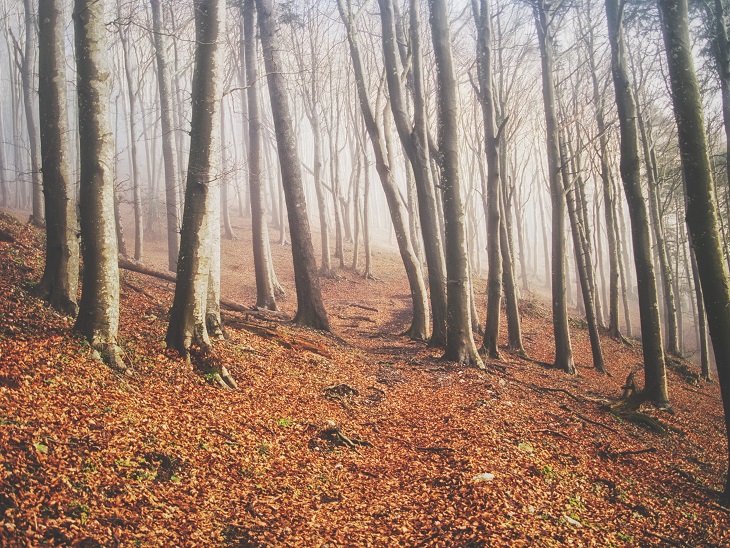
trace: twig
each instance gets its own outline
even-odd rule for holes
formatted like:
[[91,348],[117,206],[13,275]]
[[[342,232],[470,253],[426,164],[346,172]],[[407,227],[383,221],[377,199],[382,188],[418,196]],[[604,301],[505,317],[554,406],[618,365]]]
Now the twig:
[[729,513],[730,513],[730,508],[724,506],[713,501],[709,501],[710,505],[715,508],[726,512]]
[[539,433],[547,433],[560,437],[569,441],[573,443],[578,444],[579,442],[568,436],[558,431],[550,429],[541,429],[534,432]]
[[673,546],[676,546],[682,548],[687,547],[688,545],[680,541],[675,540],[660,534],[647,529],[645,529],[645,533],[650,536],[654,537],[663,541]]

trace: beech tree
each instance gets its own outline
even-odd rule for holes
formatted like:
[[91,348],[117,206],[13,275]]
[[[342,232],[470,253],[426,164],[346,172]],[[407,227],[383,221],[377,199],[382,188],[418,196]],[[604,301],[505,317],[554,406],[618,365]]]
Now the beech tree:
[[[389,161],[387,147],[387,131],[384,132],[385,138],[381,138],[381,130],[376,118],[377,109],[373,110],[370,101],[365,79],[360,52],[355,17],[347,0],[337,0],[341,18],[345,26],[355,77],[355,81],[361,110],[366,130],[374,152],[376,169],[386,198],[402,261],[403,261],[410,288],[413,307],[413,315],[411,325],[407,332],[411,338],[425,340],[429,337],[429,328],[427,294],[420,263],[413,247],[408,228],[403,200],[395,184],[392,161]],[[368,244],[366,243],[366,254],[368,254]],[[366,242],[368,237],[366,227]]]
[[553,326],[555,341],[555,366],[571,374],[576,374],[569,331],[566,287],[565,192],[560,173],[561,165],[561,156],[559,146],[559,133],[556,108],[553,60],[553,30],[550,23],[554,15],[549,4],[541,0],[536,0],[533,7],[541,55],[543,101],[544,105],[548,167],[548,177],[552,209],[552,300]]
[[451,34],[448,20],[446,0],[429,0],[430,24],[437,70],[438,134],[439,163],[441,170],[441,182],[443,189],[443,203],[445,227],[448,308],[447,313],[448,331],[444,358],[469,366],[484,367],[478,354],[471,330],[470,284],[464,222],[464,208],[461,195],[461,183],[459,173],[459,159],[458,108],[454,70],[451,47]]
[[62,17],[62,6],[60,0],[40,0],[39,5],[39,108],[41,151],[46,219],[46,258],[43,276],[36,289],[39,296],[49,301],[52,306],[70,315],[76,315],[78,308],[76,299],[79,271],[79,247],[75,196],[73,191],[68,113],[66,99],[64,28]]
[[264,210],[261,168],[261,129],[258,81],[258,60],[255,31],[255,0],[242,0],[240,5],[242,14],[245,49],[245,58],[248,116],[248,176],[252,226],[252,239],[257,297],[256,306],[272,310],[277,309],[270,267],[267,257],[268,247],[268,229]]
[[211,345],[206,323],[209,287],[213,259],[214,231],[220,234],[219,225],[215,224],[215,202],[219,200],[220,172],[220,109],[222,96],[220,78],[221,67],[220,34],[225,27],[225,0],[194,0],[196,36],[195,61],[192,90],[192,115],[190,135],[190,148],[181,235],[181,242],[177,268],[177,280],[166,338],[168,346],[177,350],[187,358],[192,345],[206,352]]
[[281,171],[290,229],[298,307],[294,322],[300,325],[328,331],[330,327],[322,299],[310,229],[302,181],[301,170],[282,66],[277,44],[278,30],[270,0],[256,0],[257,14],[274,123]]
[[[730,432],[730,327],[730,287],[727,268],[723,258],[714,193],[714,185],[708,152],[701,95],[695,73],[691,42],[689,37],[687,0],[658,0],[672,94],[672,99],[677,127],[686,198],[686,221],[697,263],[707,315],[709,329],[715,355],[725,416],[726,431]],[[722,497],[730,502],[730,468]],[[730,438],[728,438],[728,459],[730,465]]]
[[106,30],[104,22],[106,2],[102,0],[75,0],[73,16],[74,20],[79,124],[80,187],[79,191],[81,239],[84,265],[82,282],[83,290],[75,326],[108,365],[116,369],[126,369],[120,355],[117,343],[119,319],[119,275],[114,214],[114,184],[112,167],[115,147],[112,137],[108,100],[110,96],[110,76]]
[[612,73],[621,135],[620,152],[620,173],[631,219],[631,229],[639,300],[645,380],[643,397],[662,406],[668,406],[668,398],[661,326],[659,315],[656,283],[652,261],[648,219],[644,196],[641,189],[636,121],[636,111],[626,58],[622,26],[622,13],[618,0],[606,0],[605,4],[611,49]]
[[160,109],[162,132],[162,152],[165,177],[165,188],[168,258],[168,269],[176,272],[179,247],[179,212],[180,206],[178,201],[176,168],[175,163],[175,151],[172,104],[170,76],[167,59],[167,37],[163,31],[162,12],[160,6],[160,0],[150,0],[152,11],[153,31],[155,52],[157,67],[158,90],[160,101]]

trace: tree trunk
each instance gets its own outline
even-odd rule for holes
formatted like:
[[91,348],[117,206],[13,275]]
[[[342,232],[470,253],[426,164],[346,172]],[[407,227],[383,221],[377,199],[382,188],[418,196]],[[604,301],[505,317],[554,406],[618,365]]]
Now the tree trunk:
[[141,186],[138,166],[137,151],[136,110],[136,91],[134,87],[134,79],[129,60],[129,52],[128,37],[122,27],[121,0],[117,0],[118,34],[120,39],[127,90],[128,122],[129,131],[128,135],[129,141],[129,162],[132,182],[135,235],[134,258],[140,262],[143,258],[144,226],[143,219]]
[[258,84],[258,58],[255,38],[255,0],[241,0],[241,14],[243,18],[243,25],[245,49],[246,83],[248,90],[247,110],[248,114],[248,176],[252,223],[252,239],[257,295],[256,306],[264,309],[277,310],[271,273],[267,259],[266,248],[269,244],[268,237],[268,226],[263,205],[261,163],[261,127]]
[[35,78],[34,77],[34,61],[36,53],[36,43],[37,31],[32,9],[33,9],[31,0],[23,0],[25,11],[25,29],[26,35],[21,73],[26,120],[31,156],[32,204],[32,221],[41,226],[44,221],[44,214],[43,207],[44,203],[41,170],[41,161],[39,152],[40,146],[37,127],[35,119],[35,103],[33,99]]
[[83,291],[75,327],[89,342],[107,364],[116,369],[125,369],[117,348],[117,336],[119,321],[119,277],[114,216],[114,181],[113,177],[114,153],[109,108],[111,78],[107,55],[108,49],[106,37],[104,3],[97,0],[75,0],[74,10],[80,147],[80,222],[84,266],[83,273]]
[[[446,314],[447,307],[446,286],[446,271],[443,247],[437,217],[435,189],[431,183],[426,126],[426,110],[424,94],[423,63],[420,42],[421,38],[420,5],[416,0],[410,0],[410,30],[414,112],[412,122],[407,112],[402,83],[396,55],[396,37],[394,13],[392,0],[380,0],[381,16],[383,35],[383,55],[392,111],[397,131],[413,172],[418,204],[418,216],[414,211],[412,216],[419,218],[428,274],[433,328],[429,344],[438,348],[445,344],[447,331]],[[414,247],[418,240],[413,238]]]
[[[369,101],[356,35],[356,31],[349,8],[343,5],[343,0],[338,0],[339,11],[346,28],[350,52],[354,69],[359,101],[367,132],[374,152],[376,167],[387,201],[400,253],[409,283],[413,307],[413,316],[411,325],[407,332],[412,339],[423,340],[428,339],[429,329],[427,293],[420,265],[416,257],[409,234],[403,201],[393,179],[392,166],[387,161],[379,127]],[[366,220],[366,261],[369,255],[368,230]],[[366,177],[366,193],[368,183]]]
[[656,284],[652,260],[649,227],[645,202],[641,189],[635,104],[631,89],[624,48],[621,15],[618,0],[605,0],[612,59],[612,72],[621,133],[620,158],[620,170],[631,219],[631,229],[638,289],[645,376],[644,397],[662,406],[668,406],[666,376]]
[[208,295],[213,253],[212,229],[215,201],[221,199],[218,190],[220,182],[220,149],[221,61],[222,53],[218,47],[220,33],[225,27],[225,4],[223,0],[194,0],[196,35],[195,61],[193,77],[190,148],[182,225],[180,253],[178,260],[176,288],[166,338],[168,347],[176,349],[186,358],[192,345],[206,352],[211,346],[206,320]]
[[259,26],[278,148],[279,159],[289,221],[298,309],[294,321],[299,325],[329,331],[330,327],[322,299],[313,248],[301,173],[301,166],[298,155],[279,50],[276,41],[277,24],[274,18],[271,0],[256,0]]
[[477,70],[479,86],[479,101],[481,105],[485,136],[485,148],[487,163],[487,176],[482,185],[482,193],[486,206],[485,210],[487,230],[487,258],[488,262],[486,323],[482,347],[489,357],[499,360],[499,331],[501,308],[502,280],[501,223],[500,209],[501,179],[498,146],[499,142],[495,125],[495,111],[492,87],[491,36],[491,20],[488,0],[472,0],[472,7],[477,29]]
[[[688,27],[688,8],[686,0],[658,0],[667,59],[683,171],[686,200],[686,219],[692,246],[695,252],[710,334],[713,345],[725,415],[726,431],[730,432],[730,319],[730,289],[727,269],[722,253],[716,206],[713,194],[713,181],[706,139],[702,101],[695,73]],[[730,501],[730,475],[727,476],[724,494],[725,501]],[[730,443],[727,451],[730,458]]]
[[[575,203],[575,183],[571,181],[568,173],[567,162],[563,153],[563,161],[561,165],[561,173],[566,195],[566,200],[573,241],[573,246],[577,269],[577,275],[582,295],[588,328],[594,368],[601,373],[607,373],[603,358],[597,319],[594,304],[594,288],[588,275],[588,261],[590,256],[587,252],[587,238],[583,230],[583,224]],[[564,152],[565,147],[561,142],[561,148]]]
[[[53,307],[70,315],[76,315],[78,308],[76,300],[79,272],[79,248],[75,198],[73,190],[66,90],[63,11],[60,0],[40,0],[39,8],[39,117],[46,219],[46,245],[45,266],[43,276],[37,288],[38,295],[49,302]],[[0,153],[0,169],[4,169],[4,158]]]
[[548,170],[552,209],[552,298],[553,326],[555,341],[555,366],[570,374],[576,373],[572,352],[568,320],[566,284],[566,266],[565,211],[566,205],[563,185],[560,179],[560,161],[559,140],[555,101],[555,92],[553,68],[552,31],[549,27],[550,16],[547,12],[548,7],[543,0],[538,0],[534,8],[536,25],[541,54],[542,70],[542,84],[547,136]]
[[430,22],[437,76],[438,130],[439,163],[441,170],[445,232],[447,287],[447,320],[448,330],[444,358],[467,366],[484,367],[477,350],[471,330],[469,299],[470,294],[467,250],[465,240],[464,207],[462,202],[459,169],[458,103],[451,47],[451,35],[448,18],[446,0],[429,0]]

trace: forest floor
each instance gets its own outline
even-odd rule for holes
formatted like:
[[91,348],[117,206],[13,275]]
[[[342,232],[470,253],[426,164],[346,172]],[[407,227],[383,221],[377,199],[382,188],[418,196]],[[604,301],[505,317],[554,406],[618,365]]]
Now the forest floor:
[[[222,390],[163,347],[166,318],[172,299],[172,283],[122,271],[120,339],[134,373],[122,377],[92,359],[88,346],[72,332],[73,321],[55,313],[31,294],[42,271],[43,233],[4,214],[0,216],[0,546],[149,546],[730,546],[730,511],[718,503],[727,463],[726,438],[717,383],[696,382],[696,370],[668,372],[673,413],[645,407],[643,411],[664,425],[665,435],[615,417],[602,404],[620,397],[625,378],[641,364],[640,348],[602,339],[610,378],[591,369],[588,338],[580,320],[573,321],[573,342],[579,374],[573,378],[539,363],[550,362],[553,345],[549,306],[535,299],[522,302],[524,338],[532,362],[504,352],[504,360],[482,372],[439,360],[439,352],[398,335],[408,327],[409,294],[397,255],[384,249],[373,254],[375,280],[366,280],[350,270],[338,269],[336,278],[321,280],[334,334],[323,334],[240,313],[226,313],[227,339],[216,343],[216,356],[239,382],[238,390]],[[242,303],[253,303],[253,277],[248,234],[240,228],[238,241],[223,241],[223,295]],[[289,315],[295,307],[290,248],[272,245],[279,278],[291,296],[281,304]],[[149,242],[146,262],[159,268],[164,264],[162,237]]]

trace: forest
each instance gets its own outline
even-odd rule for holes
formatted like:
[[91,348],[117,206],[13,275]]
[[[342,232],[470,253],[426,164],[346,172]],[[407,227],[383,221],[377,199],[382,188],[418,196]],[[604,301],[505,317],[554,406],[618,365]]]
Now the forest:
[[0,0],[0,358],[0,546],[728,546],[730,534],[730,41],[725,0]]

